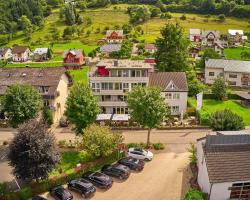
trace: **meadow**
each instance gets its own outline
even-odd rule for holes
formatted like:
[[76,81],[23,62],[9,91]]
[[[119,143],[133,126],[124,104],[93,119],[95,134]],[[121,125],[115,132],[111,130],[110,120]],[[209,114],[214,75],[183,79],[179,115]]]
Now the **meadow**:
[[245,51],[250,53],[250,47],[246,48],[241,47],[241,48],[239,47],[237,48],[228,48],[224,49],[224,53],[226,58],[229,59],[233,59],[244,60],[241,57],[241,52]]
[[[114,26],[121,26],[129,23],[129,17],[126,11],[129,5],[125,4],[118,4],[105,8],[93,9],[89,9],[85,11],[80,13],[85,19],[90,18],[92,22],[91,25],[78,25],[84,29],[83,33],[79,36],[73,36],[71,41],[63,44],[59,44],[54,41],[54,45],[53,49],[56,53],[58,48],[64,49],[65,47],[70,48],[70,47],[75,48],[81,47],[84,45],[96,46],[98,40],[103,38],[105,35],[104,29],[107,27],[114,30]],[[143,30],[144,34],[139,37],[140,40],[144,40],[147,42],[154,42],[155,39],[160,36],[160,29],[167,23],[173,23],[177,21],[183,26],[187,35],[190,28],[196,28],[214,30],[219,30],[222,34],[226,34],[228,29],[242,29],[246,32],[250,32],[250,27],[246,19],[242,19],[232,18],[227,17],[225,22],[220,22],[217,20],[217,16],[211,16],[207,19],[205,15],[191,14],[185,14],[187,18],[186,20],[180,20],[180,16],[184,14],[181,13],[171,13],[172,17],[171,19],[154,18],[143,24],[141,26]],[[9,43],[8,46],[12,46],[14,44],[22,44],[29,45],[33,47],[50,45],[51,41],[47,39],[51,37],[51,31],[53,27],[56,27],[62,34],[64,29],[66,26],[64,22],[60,20],[59,15],[59,9],[55,9],[51,15],[46,18],[45,22],[44,27],[36,31],[32,34],[32,38],[29,42],[22,34],[20,31],[17,35],[16,38]],[[91,32],[88,36],[87,32]],[[101,31],[97,31],[98,28]],[[209,20],[207,22],[204,20]]]

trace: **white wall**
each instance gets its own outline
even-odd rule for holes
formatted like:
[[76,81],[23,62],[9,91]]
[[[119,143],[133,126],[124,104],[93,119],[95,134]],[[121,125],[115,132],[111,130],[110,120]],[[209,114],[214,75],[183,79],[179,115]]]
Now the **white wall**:
[[[68,94],[68,85],[69,81],[67,76],[64,74],[63,74],[60,81],[59,82],[57,89],[58,92],[59,90],[60,95],[57,97],[55,99],[52,104],[56,109],[56,110],[53,114],[54,122],[58,122],[63,115],[64,114],[66,102]],[[60,107],[58,106],[60,103]]]
[[197,156],[198,174],[198,180],[197,180],[200,187],[202,191],[209,194],[210,190],[210,184],[209,180],[208,173],[205,160],[204,154],[202,146],[202,143],[206,141],[204,140],[202,140],[197,142]]
[[[161,93],[162,95],[165,99],[166,104],[169,104],[167,105],[171,107],[174,106],[179,106],[179,113],[170,113],[173,114],[181,114],[181,112],[185,113],[187,109],[187,99],[188,93],[186,92],[163,92]],[[174,93],[178,93],[180,94],[180,98],[178,99],[166,99],[166,93],[172,93],[172,98]]]
[[227,189],[232,186],[232,183],[230,182],[228,183],[217,183],[212,185],[211,193],[210,196],[210,200],[228,200],[230,196],[231,191]]
[[[224,70],[221,68],[211,68],[205,67],[205,83],[208,84],[213,84],[214,80],[217,76],[220,76],[220,73],[224,73]],[[214,76],[209,76],[209,72],[214,72]]]

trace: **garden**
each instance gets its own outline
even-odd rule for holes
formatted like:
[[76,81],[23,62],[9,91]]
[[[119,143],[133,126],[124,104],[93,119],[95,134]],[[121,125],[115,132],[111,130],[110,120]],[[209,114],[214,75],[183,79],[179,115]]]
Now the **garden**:
[[[250,109],[246,107],[242,106],[238,100],[234,100],[230,99],[230,100],[223,101],[212,99],[204,99],[203,102],[203,106],[202,108],[198,113],[200,120],[201,124],[204,125],[209,125],[209,118],[213,112],[220,110],[229,109],[233,112],[238,114],[238,115],[242,117],[245,125],[248,126],[250,125]],[[189,106],[193,108],[196,108],[196,99],[194,98],[189,98],[188,101]]]

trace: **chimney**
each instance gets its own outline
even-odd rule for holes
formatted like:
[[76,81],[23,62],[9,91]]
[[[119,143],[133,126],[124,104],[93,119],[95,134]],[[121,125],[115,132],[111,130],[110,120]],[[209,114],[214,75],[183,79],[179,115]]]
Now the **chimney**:
[[118,60],[114,60],[114,66],[117,67],[118,67]]

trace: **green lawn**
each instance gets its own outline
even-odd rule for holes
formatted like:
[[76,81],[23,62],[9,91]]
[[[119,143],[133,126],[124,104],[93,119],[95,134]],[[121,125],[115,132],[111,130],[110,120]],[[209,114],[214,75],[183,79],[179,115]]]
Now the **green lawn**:
[[74,82],[81,82],[79,81],[86,83],[84,84],[88,84],[88,74],[89,70],[90,70],[88,66],[84,66],[84,68],[82,69],[76,70],[72,70],[71,69],[70,74]]
[[[55,44],[53,48],[54,52],[61,54],[63,49],[74,48],[83,48],[88,53],[88,47],[83,45],[91,45],[90,49],[97,44],[97,41],[105,36],[104,28],[107,27],[113,29],[115,25],[119,25],[120,27],[124,24],[129,23],[129,17],[126,11],[127,7],[133,5],[121,4],[117,4],[106,8],[92,9],[88,9],[84,12],[79,13],[82,16],[91,18],[92,24],[87,26],[85,25],[78,25],[78,27],[84,27],[84,32],[80,36],[76,36],[76,35],[72,37],[72,42],[68,42],[63,44]],[[173,23],[177,21],[183,26],[187,35],[190,28],[195,28],[215,30],[216,29],[220,31],[225,34],[228,28],[235,29],[242,29],[246,32],[250,32],[250,28],[248,24],[247,19],[239,19],[235,18],[227,17],[225,22],[222,23],[217,21],[217,16],[211,16],[208,22],[204,22],[205,18],[205,15],[191,14],[186,14],[187,20],[181,20],[179,19],[182,13],[172,13],[172,19],[168,20],[166,19],[154,18],[145,23],[141,25],[144,31],[144,35],[140,36],[140,40],[145,40],[148,42],[153,42],[160,34],[160,28],[164,26],[167,22]],[[20,31],[17,35],[16,38],[9,43],[8,46],[12,46],[14,44],[22,44],[29,45],[33,48],[39,46],[48,46],[50,42],[48,39],[51,35],[51,31],[53,27],[57,27],[62,34],[64,29],[66,26],[64,22],[60,20],[59,15],[59,9],[55,9],[50,16],[46,18],[44,27],[38,30],[33,33],[31,41],[27,41]],[[101,32],[96,32],[97,28],[99,28]],[[90,31],[90,35],[88,36],[86,31]],[[117,9],[113,10],[116,5]]]
[[74,172],[74,169],[78,163],[85,163],[91,161],[91,159],[89,155],[84,151],[69,151],[61,153],[61,158],[58,168],[57,166],[57,170],[55,170],[51,173],[50,174],[51,177],[56,176],[57,176],[60,174],[59,171],[60,170],[68,174]]
[[[201,115],[205,117],[207,117],[212,113],[219,110],[223,110],[223,109],[227,108],[231,110],[236,113],[243,118],[245,125],[250,125],[250,108],[245,107],[241,105],[235,100],[221,101],[209,99],[204,99],[203,102],[203,107],[201,111]],[[193,98],[189,98],[188,100],[189,104],[193,107],[196,107],[196,100]]]
[[23,63],[19,64],[19,63],[8,64],[4,67],[9,68],[17,68],[17,67],[19,68],[28,66],[31,67],[62,67],[62,62],[46,62],[42,63]]
[[229,59],[233,59],[242,60],[241,56],[241,52],[245,51],[250,53],[250,47],[248,48],[228,48],[224,49],[224,53],[226,58]]

